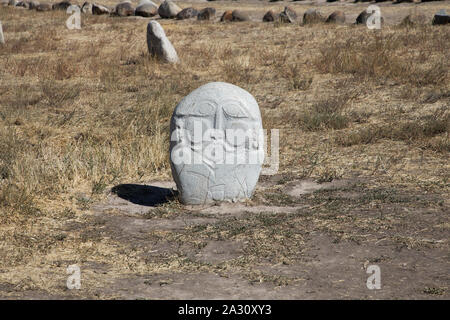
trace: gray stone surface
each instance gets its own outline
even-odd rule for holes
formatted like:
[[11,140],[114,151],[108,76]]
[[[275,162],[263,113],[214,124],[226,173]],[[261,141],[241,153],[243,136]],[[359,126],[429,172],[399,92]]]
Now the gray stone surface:
[[402,20],[401,25],[411,26],[424,25],[429,24],[429,21],[425,15],[421,13],[420,13],[415,12],[408,15]]
[[284,9],[284,11],[280,13],[279,18],[280,16],[280,21],[286,23],[295,23],[297,19],[297,15],[295,11],[291,8],[288,6],[287,5]]
[[212,82],[198,88],[182,99],[175,109],[171,121],[170,159],[173,177],[178,189],[181,202],[185,204],[201,204],[216,201],[236,201],[250,198],[258,180],[264,157],[261,114],[257,102],[250,93],[232,84],[220,82]]
[[93,5],[92,3],[92,14],[99,15],[108,14],[110,13],[110,9],[102,5],[94,3]]
[[154,16],[159,13],[158,12],[158,5],[149,0],[145,0],[140,2],[135,11],[135,16],[150,17]]
[[177,14],[176,18],[179,20],[182,20],[189,19],[197,17],[198,13],[198,10],[192,7],[187,7],[189,8],[185,8]]
[[249,16],[246,12],[239,10],[233,10],[232,13],[232,21],[242,22],[245,21],[250,21],[250,17]]
[[450,16],[446,13],[445,9],[442,9],[434,15],[432,22],[433,25],[442,25],[449,24],[450,22]]
[[269,10],[264,16],[262,20],[264,22],[271,22],[278,21],[279,19],[279,14],[274,13],[273,10]]
[[29,1],[29,9],[32,10],[37,8],[37,6],[41,3],[38,1]]
[[169,40],[166,36],[164,31],[161,25],[156,21],[149,21],[147,28],[147,42],[149,53],[154,56],[163,61],[171,63],[176,63],[179,61],[178,56],[175,49]]
[[325,18],[319,10],[310,8],[306,11],[303,16],[303,24],[310,24],[324,22],[325,20]]
[[210,20],[214,18],[215,16],[216,11],[215,8],[209,7],[208,7],[199,11],[197,17],[198,20]]
[[182,10],[179,6],[172,2],[173,1],[166,0],[159,6],[158,10],[158,14],[159,14],[161,18],[175,18],[178,13]]
[[52,5],[52,9],[55,10],[61,10],[66,11],[69,6],[70,8],[71,4],[69,1],[61,1],[63,2],[56,3]]
[[332,12],[328,17],[326,21],[326,23],[333,23],[344,24],[346,19],[345,13],[343,11],[339,10]]
[[52,5],[48,3],[40,3],[40,4],[36,6],[36,10],[39,11],[48,11],[52,10]]
[[115,14],[121,17],[131,16],[135,14],[135,10],[132,5],[130,1],[123,1],[125,2],[118,3],[115,8]]

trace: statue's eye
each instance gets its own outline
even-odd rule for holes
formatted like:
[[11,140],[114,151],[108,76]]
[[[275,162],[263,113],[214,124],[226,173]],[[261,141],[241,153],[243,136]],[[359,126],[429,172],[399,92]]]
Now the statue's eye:
[[210,101],[203,101],[198,104],[199,105],[194,106],[192,115],[205,116],[211,116],[215,114],[216,108],[216,104]]
[[224,103],[223,104],[223,110],[226,116],[230,118],[247,118],[249,117],[248,113],[242,104],[242,103],[236,100],[231,100]]
[[180,102],[179,106],[176,111],[177,116],[187,116],[202,117],[206,116],[206,117],[214,115],[217,109],[217,104],[214,100],[205,99],[198,102],[193,102],[187,103]]

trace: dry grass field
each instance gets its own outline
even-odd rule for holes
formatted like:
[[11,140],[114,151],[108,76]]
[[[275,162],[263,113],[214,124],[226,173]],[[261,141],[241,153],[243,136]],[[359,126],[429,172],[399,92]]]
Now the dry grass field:
[[[449,298],[450,170],[450,26],[398,26],[403,17],[416,10],[430,18],[441,8],[450,12],[450,1],[409,4],[380,4],[386,22],[380,31],[350,24],[368,4],[333,3],[316,5],[297,2],[179,2],[180,7],[216,7],[216,21],[159,20],[182,60],[177,66],[161,63],[148,55],[146,43],[147,18],[82,15],[82,30],[68,30],[64,24],[69,15],[61,11],[41,12],[0,6],[0,15],[6,42],[0,49],[0,298],[130,299],[191,298],[352,298],[423,299]],[[196,207],[183,206],[173,196],[166,201],[145,202],[156,191],[166,192],[172,185],[168,158],[169,118],[180,99],[199,86],[212,81],[227,81],[248,90],[260,105],[264,129],[280,128],[280,170],[275,176],[261,176],[253,199],[246,203]],[[261,23],[261,18],[268,9],[282,10],[288,4],[300,15],[312,6],[327,14],[337,9],[347,12],[347,25]],[[225,9],[238,8],[250,12],[254,22],[222,23],[217,20]],[[365,269],[372,263],[381,266],[382,290],[367,290]],[[73,263],[81,267],[81,290],[66,289],[67,267]]]

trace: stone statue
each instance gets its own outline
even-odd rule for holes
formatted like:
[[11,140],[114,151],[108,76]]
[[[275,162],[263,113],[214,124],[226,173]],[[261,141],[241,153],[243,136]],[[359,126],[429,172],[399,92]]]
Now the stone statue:
[[246,91],[234,85],[221,82],[213,82],[202,86],[183,98],[176,107],[172,116],[170,127],[171,132],[170,155],[172,174],[180,194],[180,201],[185,204],[201,204],[216,201],[236,201],[250,198],[258,180],[264,158],[264,138],[260,111],[257,103],[253,96]]

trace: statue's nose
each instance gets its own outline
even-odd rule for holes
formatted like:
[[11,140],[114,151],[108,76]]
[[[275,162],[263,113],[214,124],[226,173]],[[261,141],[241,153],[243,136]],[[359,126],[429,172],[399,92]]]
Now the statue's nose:
[[223,122],[223,115],[222,108],[218,107],[215,116],[214,125],[214,129],[224,129]]

